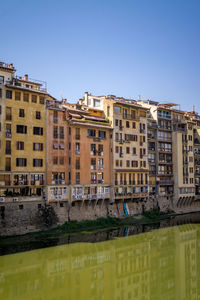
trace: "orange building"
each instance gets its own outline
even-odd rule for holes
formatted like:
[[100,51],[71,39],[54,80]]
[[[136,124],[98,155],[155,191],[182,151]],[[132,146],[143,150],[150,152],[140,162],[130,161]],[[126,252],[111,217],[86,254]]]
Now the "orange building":
[[56,201],[60,202],[65,201],[71,202],[89,200],[97,200],[110,199],[112,194],[111,190],[112,182],[112,150],[111,146],[112,136],[112,131],[110,123],[105,119],[103,111],[97,113],[95,110],[88,110],[88,108],[80,105],[63,102],[54,102],[49,101],[48,105],[48,113],[47,156],[47,188],[48,202]]

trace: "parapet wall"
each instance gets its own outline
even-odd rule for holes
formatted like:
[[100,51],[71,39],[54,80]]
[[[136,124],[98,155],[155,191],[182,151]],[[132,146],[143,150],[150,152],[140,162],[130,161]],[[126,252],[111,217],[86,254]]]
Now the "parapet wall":
[[[46,206],[44,200],[36,201],[27,201],[0,203],[0,236],[22,235],[30,232],[34,232],[50,228],[55,227],[69,221],[75,220],[79,221],[84,220],[93,220],[101,217],[105,218],[109,216],[118,218],[122,218],[128,215],[140,214],[144,211],[152,209],[159,205],[161,211],[166,211],[171,210],[171,204],[163,199],[158,199],[157,201],[150,199],[147,201],[127,201],[124,208],[124,202],[117,202],[109,203],[109,201],[87,202],[77,202],[70,206],[68,202],[55,202],[50,205]],[[200,203],[190,211],[199,211],[200,207]]]

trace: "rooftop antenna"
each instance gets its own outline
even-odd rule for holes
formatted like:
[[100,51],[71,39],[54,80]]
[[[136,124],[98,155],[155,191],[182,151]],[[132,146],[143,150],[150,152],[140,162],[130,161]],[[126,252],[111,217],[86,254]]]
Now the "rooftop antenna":
[[141,95],[138,95],[138,101],[141,101]]
[[193,113],[195,113],[195,106],[193,104]]

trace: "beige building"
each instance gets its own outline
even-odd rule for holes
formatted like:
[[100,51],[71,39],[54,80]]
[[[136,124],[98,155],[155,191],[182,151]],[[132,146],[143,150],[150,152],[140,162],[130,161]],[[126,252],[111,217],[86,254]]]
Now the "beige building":
[[[96,110],[104,110],[106,117],[110,120],[113,130],[112,153],[113,151],[113,181],[115,197],[114,197],[116,201],[134,202],[139,201],[146,201],[148,198],[149,170],[147,147],[147,109],[143,107],[133,100],[121,98],[114,96],[96,96],[85,93],[85,97],[79,102]],[[125,210],[128,214],[128,205]]]

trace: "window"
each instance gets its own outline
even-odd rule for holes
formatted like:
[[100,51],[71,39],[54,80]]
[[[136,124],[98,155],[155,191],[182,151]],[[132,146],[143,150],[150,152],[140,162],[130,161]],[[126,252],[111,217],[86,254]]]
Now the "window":
[[17,147],[16,145],[17,150],[24,150],[24,142],[22,141],[17,141]]
[[114,112],[117,113],[121,113],[121,108],[117,106],[114,106]]
[[106,138],[106,132],[104,131],[99,131],[98,134],[99,138]]
[[76,184],[80,184],[80,172],[76,172],[76,176],[75,174],[76,178]]
[[64,127],[59,127],[60,135],[60,139],[64,139]]
[[126,162],[126,167],[130,167],[130,161],[128,159]]
[[21,99],[21,93],[16,91],[15,94],[15,99],[16,101],[20,101]]
[[23,125],[16,125],[16,132],[22,134],[27,134],[27,126]]
[[0,89],[0,98],[2,98],[2,89]]
[[40,104],[44,104],[45,100],[44,96],[40,96],[39,99]]
[[134,122],[132,122],[132,128],[135,129],[136,127],[136,123]]
[[115,118],[115,126],[118,126],[118,122],[119,123],[117,118],[116,120]]
[[6,140],[6,147],[5,154],[10,155],[11,153],[11,141],[10,140]]
[[11,121],[12,119],[12,111],[11,107],[6,107],[6,119],[7,121]]
[[54,123],[58,123],[58,111],[54,110],[53,113],[53,121]]
[[24,93],[23,96],[23,101],[25,102],[29,102],[29,94],[28,93]]
[[11,128],[11,124],[6,124],[6,136],[7,138],[11,138],[11,132],[12,134]]
[[126,128],[129,128],[129,121],[126,121]]
[[41,119],[41,115],[40,111],[36,111],[36,119]]
[[71,127],[69,127],[68,132],[69,135],[71,135]]
[[37,95],[32,95],[31,98],[32,103],[37,103]]
[[130,148],[128,147],[126,147],[126,154],[130,154]]
[[62,141],[59,145],[59,149],[64,150],[64,143]]
[[19,117],[25,117],[25,114],[24,109],[19,109]]
[[76,158],[75,167],[78,171],[80,168],[80,158],[78,158],[80,157]]
[[75,128],[75,139],[78,139],[79,141],[80,137],[80,128]]
[[55,126],[53,128],[53,138],[58,138],[58,128],[59,127]]
[[64,165],[64,157],[62,155],[59,159],[60,163],[60,165]]
[[8,90],[6,90],[6,98],[8,99],[12,99],[12,91]]
[[136,153],[136,149],[137,148],[133,147],[133,155],[137,154]]
[[96,158],[91,158],[91,170],[96,170]]
[[111,116],[110,115],[110,106],[107,106],[107,117]]
[[53,157],[53,164],[56,165],[58,164],[58,157]]
[[36,135],[41,135],[42,137],[43,133],[43,128],[41,127],[33,127],[33,134]]
[[24,167],[27,165],[27,159],[25,158],[16,158],[16,166],[19,167],[17,166]]
[[76,154],[80,154],[80,143],[76,143],[75,146],[75,152]]
[[138,167],[138,161],[132,161],[132,167]]
[[54,141],[53,144],[53,149],[58,149],[59,148],[58,143],[59,142]]
[[95,137],[96,135],[96,130],[90,129],[88,129],[88,137]]
[[3,84],[4,82],[4,76],[0,76],[0,84]]
[[117,145],[115,148],[115,153],[119,153],[119,147]]
[[33,159],[33,167],[42,167],[43,165],[43,159]]
[[36,151],[43,151],[43,143],[33,143],[33,150]]
[[94,107],[100,107],[100,100],[96,99],[94,99]]

